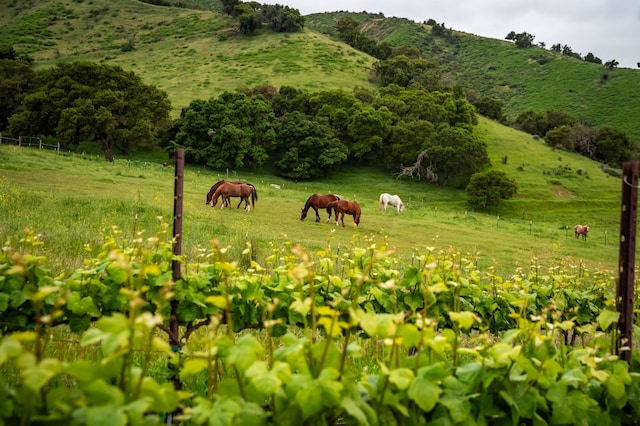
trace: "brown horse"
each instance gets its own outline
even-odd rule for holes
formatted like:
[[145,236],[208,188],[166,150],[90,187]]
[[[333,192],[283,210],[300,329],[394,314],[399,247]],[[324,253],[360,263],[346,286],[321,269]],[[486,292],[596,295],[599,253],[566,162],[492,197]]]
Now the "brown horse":
[[[252,196],[256,202],[258,198],[256,188],[251,184],[246,182],[238,181],[228,181],[223,179],[215,183],[210,189],[207,195],[206,200],[206,204],[211,204],[213,200],[213,197],[217,189],[224,183],[241,184],[245,184],[251,186],[253,192]],[[237,207],[238,209],[244,200],[245,202],[245,210],[248,205],[243,197],[239,197],[241,198]],[[229,207],[230,202],[228,197],[224,202],[223,206]],[[216,205],[217,203],[217,197],[216,199]],[[212,207],[215,205],[213,203]]]
[[303,209],[302,210],[300,220],[304,220],[306,218],[308,210],[312,207],[315,211],[316,215],[316,222],[319,222],[320,220],[318,209],[325,208],[328,214],[327,223],[331,217],[331,209],[327,208],[329,203],[335,201],[340,200],[339,196],[332,194],[328,194],[324,195],[312,194],[307,200]]
[[327,209],[332,209],[334,213],[336,227],[338,224],[339,217],[343,227],[345,227],[344,220],[345,213],[353,216],[355,225],[358,226],[360,221],[361,211],[360,205],[356,201],[351,202],[344,200],[340,200],[332,202],[327,205]]
[[581,235],[584,241],[587,237],[587,233],[588,233],[590,228],[589,225],[579,225],[579,224],[574,226],[574,228],[575,238],[578,239]]
[[[257,193],[254,186],[246,183],[237,183],[225,182],[218,186],[218,187],[211,197],[212,203],[213,201],[212,207],[216,206],[220,196],[222,196],[223,200],[221,208],[228,206],[230,197],[241,197],[245,202],[245,211],[249,212],[257,199]],[[249,199],[251,199],[251,208],[249,204]]]

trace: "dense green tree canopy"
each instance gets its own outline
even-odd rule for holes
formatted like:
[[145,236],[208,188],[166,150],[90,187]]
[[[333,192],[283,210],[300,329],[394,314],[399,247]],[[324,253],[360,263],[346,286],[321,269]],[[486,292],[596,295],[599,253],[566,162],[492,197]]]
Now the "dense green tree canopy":
[[571,131],[571,126],[567,125],[562,125],[553,128],[546,133],[545,138],[546,143],[553,147],[561,147],[570,150],[574,149],[573,145],[573,141],[570,137]]
[[433,165],[438,176],[438,183],[445,186],[450,182],[453,186],[464,188],[472,175],[481,171],[490,164],[486,144],[464,128],[441,125],[437,130],[433,143],[427,149],[427,156]]
[[225,92],[219,97],[204,101],[193,101],[180,117],[178,125],[180,129],[175,136],[174,146],[184,147],[186,159],[215,168],[235,167],[255,167],[264,163],[275,140],[275,133],[273,125],[275,118],[270,103],[261,96],[249,97],[242,93]]
[[486,209],[497,205],[503,200],[511,199],[517,192],[517,185],[515,181],[509,177],[502,171],[491,170],[483,173],[477,173],[472,176],[466,190],[468,197],[468,202],[472,205]]
[[560,147],[577,152],[590,158],[598,160],[618,168],[624,161],[629,161],[634,153],[634,144],[624,131],[608,127],[602,128],[593,127],[581,122],[569,113],[559,110],[549,110],[545,113],[532,110],[525,110],[515,120],[516,127],[531,134],[544,137],[546,142],[553,147]]
[[278,4],[273,5],[263,4],[261,8],[261,16],[263,21],[267,22],[271,29],[276,32],[294,32],[299,31],[304,28],[305,22],[305,18],[300,13],[298,9],[296,9]]
[[170,125],[169,113],[171,108],[167,95],[153,86],[144,85],[135,74],[116,67],[87,62],[62,63],[39,73],[42,83],[37,89],[26,96],[22,104],[23,110],[9,118],[9,129],[13,134],[55,136],[65,148],[77,147],[81,141],[93,142],[100,145],[107,159],[113,161],[113,149],[125,155],[138,148],[151,148],[157,146],[155,132]]
[[621,166],[623,162],[630,158],[632,144],[627,134],[623,131],[609,127],[605,127],[600,130],[596,140],[596,158],[609,164],[615,166]]
[[0,58],[0,130],[5,129],[7,125],[10,116],[17,112],[24,98],[37,84],[36,75],[31,62],[23,60],[19,60],[12,57]]
[[308,179],[326,176],[330,170],[347,159],[347,150],[334,135],[333,129],[329,126],[321,123],[297,110],[283,116],[279,121],[279,127],[276,150],[278,159],[274,164],[279,175],[295,179]]
[[503,102],[499,99],[494,97],[486,96],[482,96],[477,100],[473,103],[478,113],[486,117],[497,121],[501,121],[504,117],[503,112]]
[[540,136],[544,136],[548,128],[547,119],[546,114],[537,111],[531,110],[527,110],[519,114],[515,121],[516,127],[526,132],[531,134]]
[[375,63],[373,69],[373,73],[376,79],[381,85],[385,86],[393,84],[406,88],[410,86],[428,91],[437,90],[439,87],[441,73],[436,64],[425,60],[421,58],[413,59],[403,55],[398,55]]

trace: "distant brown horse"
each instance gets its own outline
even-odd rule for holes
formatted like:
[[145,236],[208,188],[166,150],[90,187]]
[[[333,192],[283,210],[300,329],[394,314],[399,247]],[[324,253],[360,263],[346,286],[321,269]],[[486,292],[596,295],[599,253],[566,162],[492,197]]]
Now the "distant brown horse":
[[327,209],[332,209],[334,213],[336,227],[338,223],[339,218],[343,227],[345,227],[344,220],[345,213],[353,216],[355,225],[358,226],[360,221],[361,212],[361,208],[359,204],[355,201],[351,202],[344,200],[341,200],[332,202],[327,205]]
[[[212,207],[216,206],[219,199],[222,195],[223,200],[221,206],[223,208],[229,205],[229,197],[241,197],[245,202],[245,211],[249,212],[254,205],[257,198],[257,193],[253,185],[244,183],[238,183],[224,182],[218,186],[213,195],[207,197],[208,203],[212,201]],[[249,204],[249,199],[251,199],[251,208]]]
[[575,238],[578,239],[581,235],[584,241],[587,237],[587,233],[588,233],[590,228],[589,225],[579,225],[579,224],[574,226],[574,228]]
[[308,210],[312,207],[315,211],[316,215],[316,222],[319,222],[320,220],[318,209],[325,208],[329,216],[326,221],[328,222],[331,217],[331,210],[326,206],[331,202],[335,201],[340,200],[340,197],[334,194],[328,194],[324,195],[312,194],[307,200],[303,209],[302,210],[300,220],[304,220],[306,218]]
[[[238,181],[228,181],[223,179],[215,183],[210,189],[207,195],[206,204],[211,204],[214,199],[213,197],[216,191],[223,183],[242,184],[248,185],[252,187],[253,194],[252,196],[256,202],[258,198],[257,196],[257,192],[255,188],[252,184],[246,182]],[[229,198],[224,200],[225,204],[222,205],[228,207],[230,203]],[[241,198],[237,207],[238,209],[244,200],[246,201],[244,198],[240,197]],[[248,204],[245,202],[245,209],[247,208]],[[216,205],[214,204],[213,203],[212,207]],[[217,205],[217,197],[216,199],[216,203]]]

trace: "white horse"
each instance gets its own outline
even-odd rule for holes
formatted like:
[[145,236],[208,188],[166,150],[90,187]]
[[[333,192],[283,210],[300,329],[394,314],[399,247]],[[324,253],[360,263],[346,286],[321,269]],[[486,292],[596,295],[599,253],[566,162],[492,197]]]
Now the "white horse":
[[387,205],[395,206],[397,212],[402,212],[404,209],[404,204],[398,195],[391,195],[387,193],[382,193],[379,198],[379,209],[386,211]]

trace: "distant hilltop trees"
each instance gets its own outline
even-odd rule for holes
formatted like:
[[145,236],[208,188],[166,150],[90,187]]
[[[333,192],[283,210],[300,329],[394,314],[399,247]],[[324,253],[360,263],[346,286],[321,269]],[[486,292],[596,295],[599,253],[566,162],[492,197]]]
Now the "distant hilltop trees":
[[238,19],[240,32],[245,35],[251,34],[266,25],[276,32],[296,32],[304,29],[305,19],[300,13],[299,10],[278,4],[274,5],[265,4],[261,4],[257,2],[243,2],[239,0],[222,0],[223,7],[222,11],[226,14]]
[[[570,46],[558,43],[551,46],[550,50],[568,56],[588,62],[599,64],[603,64],[602,60],[594,55],[590,52],[583,58],[580,53],[573,52]],[[515,31],[511,31],[505,38],[507,40],[513,41],[518,48],[529,48],[534,46],[533,42],[535,36],[526,32],[519,33],[515,33]],[[616,68],[619,64],[618,60],[613,59],[604,63],[605,67],[611,70]],[[538,43],[538,47],[546,48],[546,44],[543,42]],[[640,62],[636,64],[640,69]]]

